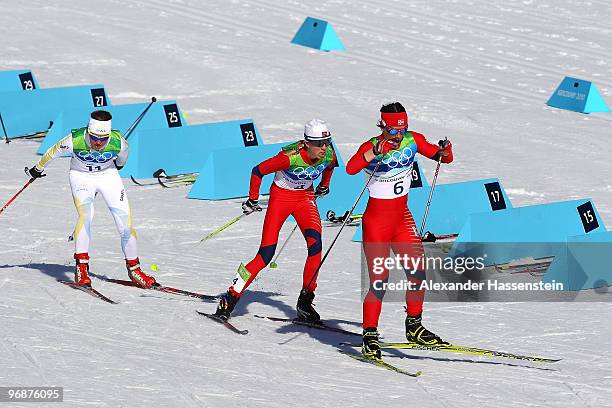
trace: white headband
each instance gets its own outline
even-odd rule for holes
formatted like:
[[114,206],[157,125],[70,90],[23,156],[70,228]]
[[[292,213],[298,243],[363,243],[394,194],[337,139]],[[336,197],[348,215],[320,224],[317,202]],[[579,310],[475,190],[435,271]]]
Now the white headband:
[[111,120],[103,121],[98,120],[91,118],[88,125],[88,131],[95,135],[101,136],[105,136],[111,134]]

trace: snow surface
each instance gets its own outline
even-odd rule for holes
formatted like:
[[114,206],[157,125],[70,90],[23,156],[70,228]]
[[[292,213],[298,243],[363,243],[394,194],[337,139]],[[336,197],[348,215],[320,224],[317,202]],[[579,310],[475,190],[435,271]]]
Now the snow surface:
[[[606,224],[612,226],[612,208],[609,155],[611,115],[584,115],[548,108],[544,103],[566,74],[594,81],[609,105],[612,101],[611,3],[604,1],[346,1],[218,1],[172,0],[73,1],[3,0],[0,21],[3,44],[0,70],[32,68],[43,87],[104,82],[114,104],[145,101],[151,96],[176,99],[192,123],[252,117],[267,143],[296,140],[306,120],[319,116],[332,123],[336,141],[345,158],[374,132],[379,105],[398,98],[408,109],[412,127],[434,140],[448,136],[454,143],[456,162],[440,171],[439,183],[499,176],[516,206],[587,197],[593,198]],[[550,303],[426,304],[426,325],[457,343],[564,359],[547,366],[498,359],[416,352],[392,354],[387,360],[405,369],[425,372],[416,380],[354,361],[336,352],[343,336],[255,319],[253,313],[293,316],[305,251],[302,239],[292,239],[279,261],[279,269],[264,271],[238,306],[233,321],[251,334],[238,336],[195,314],[195,309],[214,311],[214,304],[95,281],[95,287],[121,304],[109,305],[55,282],[72,276],[72,244],[67,242],[76,218],[67,182],[68,160],[56,160],[48,169],[48,176],[28,188],[0,218],[0,345],[0,386],[64,386],[66,407],[282,407],[286,406],[487,407],[612,407],[611,310],[607,303]],[[195,243],[215,227],[239,214],[239,200],[208,202],[185,199],[186,189],[139,188],[126,182],[136,225],[143,265],[159,264],[158,279],[168,285],[214,294],[225,291],[239,262],[251,259],[258,246],[262,217],[248,217],[203,246]],[[349,241],[353,230],[346,229],[322,270],[315,302],[322,315],[347,329],[358,330],[361,313],[359,293],[359,246]],[[112,218],[98,199],[91,253],[93,272],[123,279],[126,275]],[[35,140],[0,145],[0,196],[3,203],[27,181],[21,169],[37,160]],[[329,19],[348,51],[324,54],[288,43],[305,16]],[[403,311],[400,304],[386,304],[379,329],[387,340],[403,339]],[[337,230],[325,229],[325,246]],[[433,166],[425,162],[424,171],[431,177]],[[284,239],[292,226],[288,224],[280,235]]]

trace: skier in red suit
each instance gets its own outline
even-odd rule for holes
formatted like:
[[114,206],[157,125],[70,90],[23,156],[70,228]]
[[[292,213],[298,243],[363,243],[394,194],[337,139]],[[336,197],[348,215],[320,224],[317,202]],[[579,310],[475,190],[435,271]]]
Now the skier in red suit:
[[[322,242],[321,237],[321,222],[314,196],[323,196],[329,193],[329,185],[336,162],[336,156],[331,143],[331,134],[326,123],[318,118],[305,123],[304,139],[286,146],[276,156],[264,161],[253,168],[250,182],[249,199],[241,205],[245,214],[263,210],[258,204],[259,190],[264,175],[274,173],[274,181],[271,187],[269,202],[264,221],[261,242],[257,255],[245,265],[241,263],[228,291],[222,296],[215,315],[227,320],[241,295],[265,266],[269,264],[275,253],[280,229],[290,214],[294,217],[306,241],[308,254],[303,272],[303,285],[298,300],[296,308],[299,319],[311,322],[319,321],[320,317],[312,305],[316,284],[315,273],[321,261]],[[312,183],[320,176],[321,180],[315,191]]]
[[[363,356],[374,359],[381,359],[377,327],[385,290],[380,287],[380,283],[388,280],[389,271],[375,262],[389,257],[391,248],[396,255],[402,256],[406,255],[414,260],[425,259],[422,242],[407,204],[407,199],[412,177],[412,168],[416,153],[436,161],[440,159],[445,164],[453,161],[452,146],[448,140],[440,141],[439,146],[429,143],[422,134],[408,130],[408,117],[404,107],[398,102],[383,105],[380,110],[381,116],[378,126],[381,130],[381,134],[366,141],[349,161],[346,168],[347,172],[352,175],[364,170],[368,179],[372,175],[368,187],[370,197],[362,220],[363,236],[363,243],[370,279],[370,288],[363,304]],[[406,295],[406,336],[409,341],[427,345],[448,344],[421,324],[424,290],[407,290]],[[408,280],[418,287],[421,281],[425,279],[425,265],[412,263],[415,268],[406,271]],[[373,285],[378,280],[379,285]]]

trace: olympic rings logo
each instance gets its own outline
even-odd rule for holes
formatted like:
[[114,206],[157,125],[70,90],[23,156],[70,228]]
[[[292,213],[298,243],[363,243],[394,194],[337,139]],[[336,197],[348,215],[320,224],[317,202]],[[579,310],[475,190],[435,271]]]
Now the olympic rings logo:
[[326,163],[319,165],[315,167],[308,167],[306,168],[302,167],[298,167],[292,170],[292,174],[296,176],[300,180],[313,180],[317,178],[326,167]]
[[389,168],[395,168],[399,166],[404,167],[411,163],[415,153],[411,148],[407,147],[402,150],[396,150],[389,152],[386,156],[382,158],[381,162]]
[[90,162],[103,163],[107,162],[112,159],[115,155],[114,153],[110,152],[83,151],[78,151],[77,155],[80,159],[86,162]]

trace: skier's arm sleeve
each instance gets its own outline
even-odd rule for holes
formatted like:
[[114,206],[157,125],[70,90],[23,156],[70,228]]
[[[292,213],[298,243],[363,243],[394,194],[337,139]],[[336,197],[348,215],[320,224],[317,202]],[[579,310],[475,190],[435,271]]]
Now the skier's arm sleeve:
[[337,158],[335,152],[334,153],[334,157],[332,161],[323,171],[321,181],[319,185],[327,187],[329,187],[333,172],[337,164]]
[[[416,132],[412,132],[412,135],[417,145],[417,152],[433,160],[438,160],[438,155],[440,150],[439,146],[431,143],[421,134]],[[450,154],[447,156],[443,156],[441,161],[444,163],[451,163],[453,160],[452,145],[443,150]]]
[[72,152],[73,147],[72,140],[72,135],[70,134],[64,138],[54,145],[47,150],[37,163],[36,167],[39,171],[43,171],[47,164],[52,160],[60,155],[64,152]]
[[115,165],[118,170],[121,170],[125,165],[127,161],[129,153],[129,145],[127,141],[122,137],[121,138],[121,149],[115,160]]
[[364,154],[371,149],[372,149],[373,145],[370,141],[366,141],[368,142],[363,143],[355,154],[347,163],[346,170],[349,175],[353,175],[358,173],[364,168],[368,166],[369,162],[365,159]]
[[288,169],[290,166],[290,161],[288,155],[284,152],[280,152],[279,154],[258,164],[252,169],[250,183],[249,198],[253,200],[257,200],[259,196],[260,185],[264,176],[274,172]]

